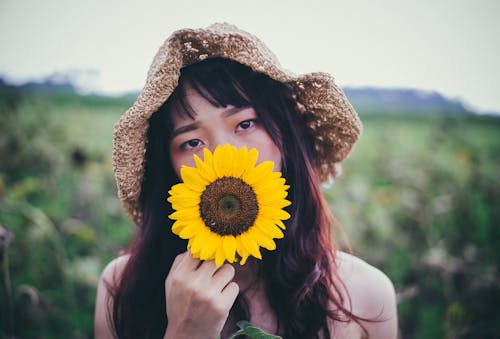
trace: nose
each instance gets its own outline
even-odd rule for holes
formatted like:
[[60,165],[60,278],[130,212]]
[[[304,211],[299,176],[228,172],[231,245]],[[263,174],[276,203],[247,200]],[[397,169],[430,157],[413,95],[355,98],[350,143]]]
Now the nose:
[[214,151],[217,146],[224,146],[225,144],[229,144],[237,147],[238,149],[245,145],[244,144],[241,140],[238,140],[233,133],[226,132],[222,131],[218,131],[213,137],[210,143],[209,147],[212,152]]

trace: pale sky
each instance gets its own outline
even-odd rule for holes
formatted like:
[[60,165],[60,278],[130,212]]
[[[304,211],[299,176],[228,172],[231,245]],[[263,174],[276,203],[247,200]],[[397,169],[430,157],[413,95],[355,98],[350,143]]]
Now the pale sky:
[[0,0],[0,75],[17,81],[46,76],[58,72],[68,72],[78,75],[83,85],[108,93],[141,89],[152,58],[163,41],[176,29],[205,27],[214,22],[230,22],[256,35],[268,45],[280,59],[282,65],[296,73],[326,71],[334,75],[338,84],[344,86],[406,87],[437,91],[448,97],[461,99],[476,109],[500,111],[500,1],[494,0],[380,0],[334,0],[306,1],[284,0],[199,0],[157,0]]

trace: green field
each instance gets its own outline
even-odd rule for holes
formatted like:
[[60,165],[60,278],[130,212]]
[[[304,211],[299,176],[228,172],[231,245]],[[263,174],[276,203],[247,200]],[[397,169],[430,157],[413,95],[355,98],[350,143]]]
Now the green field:
[[[344,174],[323,190],[337,219],[337,240],[343,248],[351,247],[354,253],[384,271],[394,282],[397,290],[401,338],[498,338],[500,288],[498,267],[500,258],[500,119],[484,117],[443,115],[422,117],[411,115],[360,114],[364,124],[363,136],[351,156],[344,163]],[[92,338],[95,290],[100,272],[109,260],[127,245],[134,228],[124,216],[117,198],[111,162],[112,132],[115,122],[132,101],[118,98],[81,97],[70,94],[24,94],[10,88],[0,92],[0,224],[4,229],[0,246],[1,275],[0,310],[0,337],[14,336],[18,338]],[[12,235],[11,241],[6,241],[6,232]]]

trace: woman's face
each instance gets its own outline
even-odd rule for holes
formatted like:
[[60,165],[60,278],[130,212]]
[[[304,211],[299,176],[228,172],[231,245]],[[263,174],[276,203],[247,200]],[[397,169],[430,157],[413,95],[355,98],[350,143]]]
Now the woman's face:
[[195,112],[194,119],[173,109],[172,113],[173,131],[170,146],[170,151],[172,163],[177,174],[180,178],[180,167],[184,165],[195,167],[193,155],[196,154],[203,159],[203,149],[207,148],[213,152],[216,146],[230,144],[239,148],[245,145],[248,149],[255,148],[259,151],[258,162],[267,161],[274,161],[274,171],[281,171],[281,155],[278,148],[259,120],[256,111],[251,107],[238,108],[233,106],[221,107],[215,107],[191,87],[186,87],[186,100]]

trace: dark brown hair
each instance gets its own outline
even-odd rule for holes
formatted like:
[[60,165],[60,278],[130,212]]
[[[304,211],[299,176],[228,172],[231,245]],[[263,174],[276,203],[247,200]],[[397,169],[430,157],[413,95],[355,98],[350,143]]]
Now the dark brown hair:
[[[236,62],[220,58],[210,58],[182,69],[178,87],[160,109],[152,115],[148,132],[145,171],[140,200],[143,214],[143,219],[128,250],[130,256],[121,278],[116,286],[109,285],[113,302],[112,318],[118,338],[162,338],[168,322],[166,315],[164,282],[175,257],[186,250],[186,242],[171,233],[172,221],[167,217],[172,211],[166,200],[169,188],[179,181],[170,161],[169,144],[172,125],[169,112],[172,106],[182,107],[188,116],[195,114],[184,99],[185,85],[189,84],[215,106],[222,107],[229,105],[240,107],[251,105],[256,111],[261,122],[282,153],[282,173],[290,187],[288,198],[292,203],[288,210],[292,217],[286,223],[285,237],[277,241],[277,250],[272,252],[263,251],[263,259],[259,264],[259,277],[264,283],[268,300],[277,317],[279,332],[286,338],[331,338],[333,334],[328,331],[328,320],[344,321],[357,318],[344,305],[345,289],[336,272],[335,261],[335,247],[331,239],[332,218],[321,191],[319,178],[317,172],[313,137],[306,126],[307,114],[298,112],[291,88]],[[250,315],[244,297],[240,295],[234,305],[229,319],[239,320]]]

